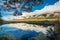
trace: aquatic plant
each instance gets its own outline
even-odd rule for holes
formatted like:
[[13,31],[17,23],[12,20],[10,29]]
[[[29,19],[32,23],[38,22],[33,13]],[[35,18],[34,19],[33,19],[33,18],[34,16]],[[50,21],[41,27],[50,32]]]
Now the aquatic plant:
[[8,34],[2,35],[1,33],[0,36],[0,40],[14,40],[14,38]]
[[6,33],[2,30],[4,29],[0,27],[0,40],[14,40],[14,39],[7,31]]
[[38,34],[40,35],[33,37],[27,39],[29,40],[45,40],[45,35],[42,33]]

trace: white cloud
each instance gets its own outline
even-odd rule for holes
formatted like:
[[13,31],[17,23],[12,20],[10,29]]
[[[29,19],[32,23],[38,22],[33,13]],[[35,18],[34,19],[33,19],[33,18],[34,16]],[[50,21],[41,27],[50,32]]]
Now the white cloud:
[[45,13],[49,13],[60,12],[60,1],[57,2],[53,5],[46,6],[41,10],[37,10],[33,12],[37,13],[42,13],[40,14]]

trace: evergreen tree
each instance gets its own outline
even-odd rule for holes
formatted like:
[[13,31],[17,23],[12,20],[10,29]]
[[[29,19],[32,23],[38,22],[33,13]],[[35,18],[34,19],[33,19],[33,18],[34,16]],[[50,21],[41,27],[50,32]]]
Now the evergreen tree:
[[3,22],[1,18],[2,16],[0,11],[0,26]]

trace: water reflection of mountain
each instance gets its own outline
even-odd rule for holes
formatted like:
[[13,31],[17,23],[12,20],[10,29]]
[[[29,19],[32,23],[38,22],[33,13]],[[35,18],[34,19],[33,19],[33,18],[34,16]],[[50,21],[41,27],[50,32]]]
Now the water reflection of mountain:
[[[47,35],[46,31],[47,33],[48,31],[46,30],[50,30],[50,28],[54,29],[53,28],[52,26],[44,27],[40,25],[32,24],[22,23],[18,23],[12,24],[14,23],[10,24],[7,24],[0,26],[0,29],[2,30],[0,30],[2,34],[5,34],[2,36],[6,35],[6,34],[11,36],[16,40],[19,38],[22,38],[20,39],[25,40],[31,37],[33,37],[37,36],[42,33],[44,35],[46,35],[44,37],[48,36]],[[0,33],[0,35],[1,35],[1,34]]]

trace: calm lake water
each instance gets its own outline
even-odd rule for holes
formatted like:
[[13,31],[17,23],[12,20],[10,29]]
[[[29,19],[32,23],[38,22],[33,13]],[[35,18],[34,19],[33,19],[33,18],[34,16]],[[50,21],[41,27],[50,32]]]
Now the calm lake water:
[[[26,40],[27,38],[37,36],[41,33],[45,35],[47,34],[46,33],[49,28],[50,27],[46,27],[46,28],[41,25],[30,24],[24,23],[13,23],[15,24],[12,23],[10,24],[5,24],[0,26],[0,35],[6,35],[7,34],[11,36],[16,40],[17,40],[18,36],[19,38],[20,36],[21,40]],[[47,36],[45,36],[45,37],[46,37]],[[46,38],[46,40],[47,40],[47,39]]]

